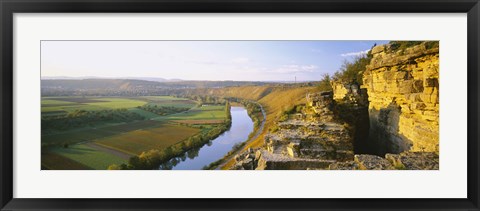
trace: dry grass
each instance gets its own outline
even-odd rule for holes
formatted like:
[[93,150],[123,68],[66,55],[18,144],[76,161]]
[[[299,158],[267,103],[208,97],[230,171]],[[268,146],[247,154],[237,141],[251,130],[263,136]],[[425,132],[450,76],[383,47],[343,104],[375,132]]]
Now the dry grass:
[[[306,94],[311,92],[315,92],[317,91],[315,87],[295,87],[291,88],[285,87],[271,87],[260,89],[264,91],[262,93],[267,95],[258,94],[261,92],[252,93],[252,87],[234,87],[229,89],[231,90],[236,89],[228,93],[233,93],[236,95],[226,95],[230,97],[235,97],[254,100],[260,103],[264,108],[266,112],[266,120],[265,124],[264,129],[260,135],[254,140],[248,142],[242,150],[243,151],[249,148],[258,148],[264,145],[264,137],[270,128],[285,109],[289,107],[294,105],[306,103]],[[235,162],[231,158],[221,169],[227,169],[231,167]],[[263,97],[256,98],[260,96]]]
[[216,96],[235,97],[245,99],[254,100],[258,100],[263,97],[270,93],[274,88],[275,87],[267,86],[243,86],[239,87],[229,87],[218,89],[197,89],[195,93],[197,94],[204,95],[206,94]]

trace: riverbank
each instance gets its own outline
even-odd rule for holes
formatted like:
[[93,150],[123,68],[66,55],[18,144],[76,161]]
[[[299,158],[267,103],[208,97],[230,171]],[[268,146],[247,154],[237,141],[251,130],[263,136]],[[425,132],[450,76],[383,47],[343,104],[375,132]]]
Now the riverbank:
[[[181,141],[162,149],[154,148],[147,151],[144,151],[137,155],[133,156],[128,159],[128,163],[119,165],[112,165],[107,168],[110,170],[153,170],[158,169],[160,165],[167,162],[176,157],[183,156],[187,152],[193,149],[200,148],[230,129],[231,125],[230,104],[226,101],[224,113],[226,117],[222,123],[213,125],[207,127],[200,125],[183,125],[193,128],[197,128],[201,130],[198,133],[188,137]],[[182,125],[181,123],[177,123],[178,125]]]
[[[260,109],[263,118],[259,121],[260,123],[255,124],[254,130],[249,134],[249,138],[245,141],[238,145],[237,145],[222,158],[218,160],[203,168],[205,170],[219,170],[223,168],[227,163],[232,162],[234,157],[241,152],[245,145],[254,140],[260,135],[264,128],[266,119],[266,113],[262,105],[254,101],[247,101],[250,103],[256,104]],[[253,112],[249,112],[249,114],[250,118],[254,119],[257,114]]]
[[244,107],[232,106],[231,108],[232,124],[230,129],[222,134],[218,137],[207,144],[198,149],[191,150],[184,155],[173,159],[167,163],[166,168],[161,168],[161,169],[184,170],[199,170],[204,168],[211,163],[221,158],[233,148],[248,139],[249,136],[254,129],[254,122],[249,116],[247,111]]

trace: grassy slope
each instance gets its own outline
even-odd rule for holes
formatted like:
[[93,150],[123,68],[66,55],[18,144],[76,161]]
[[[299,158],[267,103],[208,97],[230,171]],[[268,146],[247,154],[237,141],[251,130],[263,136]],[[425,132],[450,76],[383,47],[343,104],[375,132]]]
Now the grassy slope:
[[269,94],[258,101],[264,108],[266,112],[267,116],[264,132],[253,142],[245,147],[257,147],[263,144],[263,137],[270,126],[273,125],[275,119],[279,117],[281,114],[287,107],[299,104],[306,103],[306,94],[310,92],[315,92],[317,88],[311,87],[299,87],[301,88],[285,89],[279,89],[275,90]]
[[[267,116],[264,129],[260,135],[260,136],[246,144],[242,151],[248,148],[256,148],[261,147],[264,143],[264,137],[267,132],[270,125],[271,127],[283,110],[292,105],[301,104],[306,102],[305,98],[307,93],[319,91],[314,87],[295,87],[291,88],[259,86],[251,86],[249,87],[233,87],[225,89],[221,92],[218,91],[214,94],[229,97],[234,97],[252,100],[259,102],[265,109]],[[222,168],[223,169],[228,169],[233,163],[233,159]]]
[[210,93],[217,95],[228,97],[234,97],[257,101],[263,106],[267,114],[267,119],[265,124],[265,128],[261,136],[246,146],[246,148],[251,147],[260,147],[263,143],[263,136],[273,122],[280,114],[284,110],[288,107],[293,105],[305,103],[306,101],[306,93],[318,91],[316,87],[281,87],[259,86],[246,86],[244,87],[231,87],[213,91]]

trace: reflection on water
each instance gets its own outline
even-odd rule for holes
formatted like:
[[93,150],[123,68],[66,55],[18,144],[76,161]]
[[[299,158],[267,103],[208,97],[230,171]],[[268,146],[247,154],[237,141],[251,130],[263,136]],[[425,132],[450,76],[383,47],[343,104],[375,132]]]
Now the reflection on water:
[[159,169],[170,170],[198,170],[221,158],[230,151],[235,144],[243,142],[247,140],[249,135],[253,130],[253,120],[249,117],[245,108],[241,107],[231,107],[232,124],[230,129],[212,141],[200,148],[187,151],[184,155],[172,159],[168,162],[161,165]]

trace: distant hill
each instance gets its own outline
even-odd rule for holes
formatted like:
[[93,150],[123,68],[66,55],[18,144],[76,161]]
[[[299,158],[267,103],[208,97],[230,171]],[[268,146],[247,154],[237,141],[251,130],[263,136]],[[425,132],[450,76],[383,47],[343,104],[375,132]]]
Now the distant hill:
[[210,88],[217,88],[253,85],[263,85],[267,83],[263,82],[233,81],[167,81],[161,82],[157,81],[130,79],[56,79],[50,78],[41,80],[41,88],[43,96],[68,95],[135,95],[133,96],[155,94],[155,95],[170,94],[176,94],[180,92],[179,90],[189,89]]
[[75,80],[94,79],[108,79],[112,80],[117,79],[124,80],[128,79],[135,80],[153,81],[160,82],[174,82],[183,81],[180,79],[169,79],[154,77],[129,77],[119,78],[99,77],[92,76],[78,77],[58,76],[44,76],[43,75],[42,80]]

